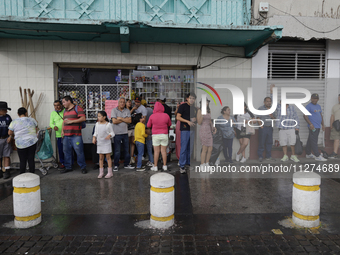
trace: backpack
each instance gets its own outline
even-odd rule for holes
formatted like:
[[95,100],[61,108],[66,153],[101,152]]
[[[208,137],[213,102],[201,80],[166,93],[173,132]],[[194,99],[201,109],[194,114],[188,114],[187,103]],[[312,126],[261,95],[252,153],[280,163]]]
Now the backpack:
[[[87,128],[86,127],[86,122],[85,121],[81,123],[81,129]],[[78,105],[76,105],[75,108],[75,110],[78,116]]]

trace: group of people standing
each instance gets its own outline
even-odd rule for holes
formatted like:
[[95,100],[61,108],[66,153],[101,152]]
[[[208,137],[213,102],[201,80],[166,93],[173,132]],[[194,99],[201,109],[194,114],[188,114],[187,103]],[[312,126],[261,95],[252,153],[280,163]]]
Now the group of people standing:
[[[199,136],[202,147],[200,158],[202,167],[209,167],[210,160],[213,148],[213,137],[217,131],[221,132],[224,157],[227,163],[232,164],[233,141],[235,137],[239,140],[240,146],[236,154],[235,161],[246,162],[245,150],[249,143],[250,135],[242,124],[250,121],[259,124],[259,140],[258,155],[259,161],[270,160],[273,143],[273,118],[279,131],[279,142],[284,154],[282,162],[289,160],[300,162],[295,152],[296,135],[299,131],[300,123],[297,113],[293,105],[286,104],[286,115],[282,114],[281,104],[279,103],[275,112],[268,115],[256,116],[250,112],[246,104],[244,104],[244,113],[233,116],[229,107],[224,106],[218,119],[226,121],[221,124],[216,124],[216,129],[212,124],[211,112],[208,99],[206,104],[199,103],[200,107],[195,107],[196,95],[192,92],[186,95],[185,101],[178,105],[175,112],[176,122],[176,153],[179,159],[179,171],[184,174],[189,169],[193,150],[196,128],[196,124],[200,125]],[[153,171],[158,171],[159,153],[162,160],[162,170],[167,172],[167,148],[169,144],[169,133],[172,115],[170,107],[166,105],[166,99],[159,100],[155,103],[154,108],[148,107],[142,98],[136,97],[134,107],[131,101],[120,97],[117,108],[112,109],[110,122],[105,111],[99,111],[93,134],[93,143],[97,145],[97,154],[99,154],[99,172],[98,179],[104,177],[104,160],[108,165],[108,171],[104,178],[111,178],[114,171],[118,171],[120,160],[121,150],[124,154],[124,168],[139,171],[145,171],[147,165]],[[30,173],[35,171],[34,158],[37,142],[37,122],[32,118],[28,117],[27,110],[22,107],[17,110],[18,116],[14,121],[8,113],[9,109],[6,102],[0,102],[0,157],[4,159],[1,163],[0,178],[10,178],[10,156],[13,150],[14,142],[17,149],[20,161],[20,173],[24,173],[28,164]],[[77,156],[77,162],[83,174],[87,173],[81,129],[86,121],[84,110],[75,104],[70,96],[65,96],[62,101],[56,100],[50,118],[50,126],[56,133],[61,174],[72,171],[73,161],[73,150]],[[318,148],[318,137],[321,131],[325,129],[321,107],[318,103],[319,94],[312,94],[311,101],[305,108],[312,114],[303,116],[308,125],[309,135],[305,150],[307,158],[312,158],[318,161],[327,161]],[[340,93],[338,103],[332,107],[330,140],[334,140],[334,151],[327,158],[338,158],[338,151],[340,136]],[[271,96],[265,98],[263,104],[258,110],[269,110],[272,105],[272,93],[274,85],[270,85]],[[148,155],[149,160],[144,167],[142,162],[144,153]],[[292,156],[288,157],[288,146],[291,147]],[[135,161],[135,149],[137,149],[137,160]],[[207,105],[203,114],[202,105]],[[113,151],[113,163],[110,157]]]

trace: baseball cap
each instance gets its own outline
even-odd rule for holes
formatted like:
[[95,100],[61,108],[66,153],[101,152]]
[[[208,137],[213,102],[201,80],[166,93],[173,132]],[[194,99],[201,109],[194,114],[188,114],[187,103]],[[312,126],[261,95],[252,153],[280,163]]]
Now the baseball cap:
[[134,101],[137,102],[141,102],[142,98],[138,96],[137,96]]
[[311,94],[313,95],[310,97],[315,98],[319,99],[319,95],[317,93],[313,93],[315,94]]

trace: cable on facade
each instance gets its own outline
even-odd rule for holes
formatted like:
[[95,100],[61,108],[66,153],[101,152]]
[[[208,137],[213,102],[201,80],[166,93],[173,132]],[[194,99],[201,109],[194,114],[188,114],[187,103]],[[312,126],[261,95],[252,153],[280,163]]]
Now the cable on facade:
[[[200,51],[197,62],[197,69],[203,69],[210,66],[219,61],[228,58],[245,58],[244,56],[236,55],[231,54],[220,51],[208,46],[204,45],[202,45]],[[203,49],[205,47],[218,52],[224,54],[229,54],[226,56],[224,56],[215,60],[209,64],[204,66],[201,66],[201,60]]]
[[292,17],[296,20],[302,25],[307,28],[315,32],[320,33],[330,33],[340,28],[340,26],[337,27],[331,30],[327,31],[319,31],[312,28],[306,25],[301,21],[295,17],[295,16],[291,14],[281,10],[271,5],[268,5],[274,9],[278,10],[279,11]]

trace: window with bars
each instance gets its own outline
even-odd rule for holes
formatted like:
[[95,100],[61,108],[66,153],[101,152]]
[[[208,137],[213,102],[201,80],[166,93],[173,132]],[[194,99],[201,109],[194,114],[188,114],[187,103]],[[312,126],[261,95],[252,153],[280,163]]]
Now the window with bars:
[[325,52],[324,45],[319,44],[319,45],[314,44],[312,45],[292,44],[288,44],[276,44],[269,46],[268,63],[268,79],[289,79],[293,80],[302,79],[325,79]]

